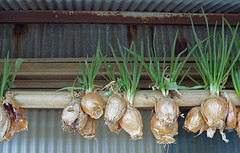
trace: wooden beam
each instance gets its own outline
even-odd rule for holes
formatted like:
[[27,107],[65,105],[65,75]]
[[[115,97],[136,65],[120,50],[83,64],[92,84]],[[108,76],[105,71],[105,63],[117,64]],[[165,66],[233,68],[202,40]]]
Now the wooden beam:
[[[36,108],[57,109],[61,109],[65,107],[69,102],[71,98],[69,92],[65,92],[45,91],[12,91],[11,93],[15,95],[16,96],[14,96],[18,104],[24,108]],[[201,102],[208,98],[209,98],[209,91],[205,90],[180,90],[181,96],[179,97],[175,96],[174,99],[178,104],[181,108],[191,107],[198,106],[202,103]],[[134,106],[138,108],[150,109],[154,107],[156,100],[160,99],[162,94],[158,91],[140,90],[141,91],[137,91],[134,100]],[[236,106],[240,106],[240,99],[237,95],[234,90],[226,90],[222,92],[226,92]],[[107,101],[107,97],[104,96],[104,92],[102,91],[98,92],[103,96],[105,102]]]
[[[25,59],[20,68],[16,77],[15,84],[18,90],[19,89],[57,89],[69,86],[71,86],[77,75],[77,71],[81,77],[79,61],[83,62],[87,58],[59,58],[29,59]],[[151,81],[144,67],[141,74],[141,79],[138,87],[144,89],[148,89]],[[95,84],[104,86],[108,83],[106,81],[99,72],[96,77]],[[188,74],[195,78],[197,81],[201,80],[197,72],[193,67]],[[183,71],[185,71],[191,66],[195,65],[193,58],[190,58],[183,68]],[[183,82],[184,85],[192,86],[197,85],[186,77]],[[105,64],[101,64],[100,70],[102,74],[107,74]],[[0,59],[0,72],[3,72],[4,63],[3,59]],[[111,62],[113,66],[116,66],[115,60],[112,58],[106,58],[106,60]],[[167,58],[166,66],[170,66],[170,58]],[[117,68],[115,74],[117,78],[120,74]],[[15,62],[16,59],[10,59],[11,62]],[[10,74],[13,74],[13,68]],[[228,88],[232,88],[232,86],[227,86]],[[123,59],[119,58],[120,62]],[[147,57],[145,61],[149,60]],[[183,60],[182,56],[180,60]],[[160,62],[163,58],[160,58]],[[180,78],[181,76],[183,74],[180,74]],[[91,59],[88,60],[91,62]]]

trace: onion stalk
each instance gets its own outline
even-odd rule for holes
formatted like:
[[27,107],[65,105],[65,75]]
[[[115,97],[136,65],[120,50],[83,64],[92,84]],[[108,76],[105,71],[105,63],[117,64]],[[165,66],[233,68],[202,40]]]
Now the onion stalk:
[[15,88],[15,86],[13,84],[15,80],[16,75],[23,61],[23,59],[19,58],[16,60],[14,73],[11,77],[10,74],[12,67],[13,64],[11,63],[10,65],[9,60],[9,53],[8,51],[6,59],[5,57],[4,60],[4,71],[5,72],[1,73],[1,77],[0,78],[1,78],[0,83],[1,83],[0,90],[0,103],[2,103],[4,99],[4,95],[6,91],[12,89],[10,88]]
[[[157,143],[164,144],[170,144],[175,142],[174,136],[177,135],[178,126],[177,123],[177,119],[180,114],[179,107],[177,103],[169,96],[170,91],[176,91],[179,89],[191,89],[186,87],[180,86],[180,84],[186,75],[190,68],[187,70],[179,82],[177,84],[177,80],[181,72],[184,65],[187,61],[193,51],[196,47],[192,48],[188,54],[183,61],[179,60],[181,55],[186,52],[187,48],[178,54],[175,59],[175,49],[178,32],[175,37],[171,53],[171,60],[170,67],[166,65],[166,57],[165,46],[163,46],[164,55],[163,60],[162,69],[160,66],[160,62],[155,48],[155,43],[153,43],[153,48],[150,48],[148,40],[148,46],[149,64],[145,63],[143,56],[140,59],[140,60],[147,72],[154,85],[152,90],[159,90],[162,94],[162,98],[156,101],[155,108],[156,113],[154,118],[152,118],[151,124],[151,128],[153,133],[157,139]],[[153,40],[155,41],[156,32],[155,31]],[[198,88],[202,86],[197,86],[193,88]],[[170,72],[167,74],[167,70]],[[155,132],[159,132],[158,134]],[[152,130],[157,129],[159,130]]]
[[[228,122],[227,129],[233,129],[235,125],[235,129],[238,133],[239,138],[240,136],[240,112],[237,112],[235,105],[232,102],[232,104],[228,106],[231,106],[233,107],[230,107],[229,112],[230,115],[227,116],[231,116],[231,118],[232,122]],[[231,71],[232,81],[236,92],[239,97],[240,97],[240,58],[238,58],[238,60],[235,65]],[[235,37],[234,44],[237,51],[239,52],[240,48],[240,39],[237,34]],[[226,22],[232,34],[234,33],[234,30],[228,22]],[[232,58],[236,55],[232,54]],[[237,125],[236,123],[237,121]]]
[[211,138],[214,136],[216,129],[219,129],[222,136],[222,139],[226,142],[230,141],[226,137],[225,133],[223,133],[225,126],[225,121],[227,117],[228,113],[228,104],[227,97],[221,94],[222,89],[227,81],[230,70],[231,71],[240,55],[239,49],[232,59],[231,63],[229,60],[230,56],[237,33],[238,24],[232,33],[232,38],[229,43],[229,38],[226,34],[225,36],[224,25],[226,21],[223,17],[222,22],[221,33],[217,33],[217,22],[214,28],[213,34],[210,34],[207,17],[204,13],[204,17],[206,22],[206,27],[208,36],[207,40],[205,44],[198,42],[202,41],[198,37],[196,33],[192,19],[190,15],[194,37],[198,47],[199,52],[194,52],[193,56],[195,60],[196,64],[195,68],[200,75],[204,83],[206,90],[210,90],[211,96],[207,99],[202,102],[201,107],[201,112],[208,127],[207,130],[207,136]]
[[0,88],[0,125],[1,129],[0,136],[0,141],[8,141],[14,136],[15,132],[19,132],[27,129],[28,122],[24,117],[24,115],[25,111],[20,107],[17,104],[13,94],[9,94],[8,90],[15,87],[13,84],[15,80],[16,75],[19,69],[21,64],[24,60],[20,58],[16,60],[14,73],[11,77],[10,74],[13,64],[9,62],[9,51],[6,58],[4,58],[4,71],[5,72],[1,73],[0,82],[1,83]]
[[[103,99],[100,94],[95,91],[94,86],[94,80],[99,70],[103,59],[100,59],[100,44],[98,43],[96,55],[92,58],[91,66],[89,66],[88,61],[88,57],[85,61],[85,68],[81,62],[79,62],[80,66],[80,70],[82,73],[82,78],[80,78],[77,72],[77,77],[74,82],[72,87],[67,87],[57,90],[68,90],[70,91],[72,95],[72,99],[69,104],[65,107],[62,113],[62,117],[63,129],[65,129],[69,131],[77,131],[83,136],[90,139],[96,137],[96,133],[95,132],[97,124],[97,119],[101,117],[103,113],[104,102]],[[76,87],[75,88],[76,81],[78,82],[78,86]]]
[[[113,48],[111,44],[109,44],[110,47],[117,66],[120,73],[120,78],[115,78],[114,73],[115,68],[112,67],[110,63],[108,65],[106,61],[104,61],[106,66],[108,74],[108,78],[104,77],[112,84],[109,92],[106,93],[110,95],[113,94],[113,95],[109,97],[106,108],[105,113],[105,122],[108,126],[111,131],[118,132],[120,131],[120,126],[128,133],[129,133],[132,139],[136,140],[142,138],[142,120],[140,112],[133,106],[134,97],[137,89],[138,83],[140,79],[142,69],[142,65],[139,61],[139,55],[136,48],[134,41],[130,48],[123,48],[118,39],[118,45],[121,56],[123,60],[122,64],[118,61]],[[141,52],[143,52],[143,43],[141,46]],[[133,56],[131,59],[131,52],[133,52]],[[130,64],[130,71],[128,68],[128,64]],[[120,123],[120,125],[117,124]]]

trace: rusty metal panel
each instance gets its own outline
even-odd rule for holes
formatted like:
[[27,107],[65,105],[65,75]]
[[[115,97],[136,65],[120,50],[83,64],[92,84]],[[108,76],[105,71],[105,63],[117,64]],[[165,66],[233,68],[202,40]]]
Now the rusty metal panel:
[[107,55],[112,56],[111,50],[107,42],[110,42],[116,50],[117,55],[119,56],[117,40],[117,36],[118,37],[122,45],[129,47],[132,41],[134,40],[139,48],[142,40],[146,45],[148,36],[151,44],[152,31],[152,27],[145,25],[105,25],[71,24],[5,24],[0,24],[0,49],[1,47],[0,57],[5,57],[8,50],[10,51],[10,57],[35,58],[52,58],[77,57],[81,57],[92,56],[95,52],[97,47],[98,39],[100,42],[102,53]]
[[[164,146],[156,143],[156,140],[150,130],[150,122],[151,110],[140,110],[143,120],[143,139],[136,141],[131,140],[129,135],[123,130],[118,134],[110,133],[108,129],[104,124],[103,117],[101,117],[97,124],[97,136],[96,140],[89,140],[85,139],[78,133],[63,132],[61,126],[61,110],[38,110],[26,110],[26,118],[29,122],[29,127],[27,131],[16,133],[14,137],[8,142],[0,142],[0,153],[36,153],[34,152],[42,153],[73,153],[77,152],[92,153],[129,153],[127,152],[136,153],[162,153],[167,151],[170,153],[221,153],[232,152],[238,153],[240,150],[240,145],[239,147],[240,140],[237,135],[236,131],[229,133],[225,130],[227,138],[230,140],[228,144],[221,140],[221,136],[218,130],[212,140],[206,137],[206,132],[197,137],[193,137],[197,134],[190,133],[181,128],[185,119],[179,117],[179,134],[175,136],[176,140],[175,144]],[[187,112],[184,111],[185,117]]]
[[230,1],[222,0],[206,0],[198,1],[182,0],[184,1],[176,0],[150,0],[146,1],[142,0],[143,1],[133,0],[96,0],[92,1],[76,0],[75,1],[69,0],[0,0],[0,9],[3,10],[83,10],[90,11],[94,10],[113,11],[147,11],[170,12],[201,12],[201,7],[209,13],[240,13],[240,2],[235,0],[228,0]]
[[[119,56],[117,38],[118,37],[122,45],[128,47],[130,46],[132,41],[134,40],[139,49],[142,41],[143,43],[145,56],[148,56],[147,49],[148,37],[149,39],[150,48],[152,46],[153,34],[156,28],[156,37],[155,42],[157,51],[160,56],[163,56],[163,46],[165,45],[166,52],[168,57],[170,56],[175,35],[178,30],[178,35],[175,53],[178,54],[187,47],[188,43],[194,42],[194,38],[191,26],[172,26],[160,25],[156,26],[144,25],[123,25],[101,24],[94,25],[90,24],[0,24],[0,58],[5,57],[8,50],[10,51],[10,57],[35,58],[68,58],[92,56],[96,51],[98,40],[100,41],[101,51],[109,57],[113,57],[109,46],[107,42],[111,43],[116,51],[117,56]],[[201,39],[205,39],[207,36],[206,28],[202,26],[195,26],[196,32]],[[226,35],[231,36],[227,27],[226,28]],[[214,27],[210,27],[210,31],[213,31]],[[218,31],[221,31],[221,27],[218,27]]]

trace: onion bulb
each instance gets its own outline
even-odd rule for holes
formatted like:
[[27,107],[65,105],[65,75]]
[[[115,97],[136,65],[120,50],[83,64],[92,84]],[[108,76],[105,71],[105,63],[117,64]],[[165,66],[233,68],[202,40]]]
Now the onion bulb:
[[103,113],[103,109],[104,103],[103,99],[99,93],[91,92],[90,92],[85,95],[84,95],[82,99],[81,104],[83,110],[86,114],[90,115],[91,118],[97,119],[101,117]]
[[63,125],[70,126],[74,123],[72,122],[75,122],[80,112],[81,107],[80,103],[80,99],[73,99],[63,110],[62,114],[61,118],[62,116],[62,121]]
[[[5,125],[3,126],[4,128],[2,134],[5,130],[5,135],[0,139],[4,141],[9,141],[14,135],[16,131],[20,131],[28,129],[27,128],[28,123],[26,119],[25,121],[24,115],[25,111],[20,107],[18,105],[15,101],[15,99],[10,94],[6,94],[6,98],[3,102],[2,104],[3,108],[0,110],[4,111],[4,109],[7,113],[7,117],[5,113],[3,113],[3,120],[4,122],[4,118],[8,117],[7,122],[5,119]],[[6,129],[7,127],[7,131]]]
[[86,117],[88,118],[86,125],[85,124],[84,128],[80,129],[78,129],[78,132],[84,137],[88,139],[91,139],[96,138],[97,135],[95,131],[96,131],[97,124],[97,120],[90,117],[90,116]]
[[228,104],[228,114],[226,120],[226,129],[231,130],[235,129],[237,122],[237,110],[235,106],[232,101],[229,101]]
[[199,135],[200,134],[204,131],[205,123],[204,119],[201,113],[201,108],[199,107],[195,107],[191,109],[188,113],[185,119],[185,121],[183,127],[186,130],[190,132],[194,132],[195,133],[199,131],[200,129],[200,131]]
[[179,107],[175,101],[172,98],[168,97],[164,97],[160,99],[161,100],[157,102],[155,107],[156,117],[159,121],[161,125],[167,126],[171,126],[171,125],[175,124],[175,122],[180,114]]
[[222,135],[222,139],[227,143],[229,141],[226,137],[225,133],[223,133],[223,131],[225,127],[225,121],[227,116],[228,110],[228,106],[227,101],[219,97],[212,97],[207,99],[201,104],[201,111],[205,121],[207,124],[209,128],[207,130],[207,137],[211,138],[213,137],[216,130],[216,129],[220,129],[220,134]]
[[135,140],[140,139],[142,139],[142,133],[143,135],[142,129],[143,125],[142,124],[142,118],[140,113],[136,108],[132,106],[128,106],[125,113],[121,119],[120,118],[120,122],[119,120],[121,126],[126,132],[130,134],[131,138]]
[[107,102],[106,108],[105,110],[104,119],[105,123],[109,128],[111,131],[115,131],[118,132],[119,130],[119,125],[121,131],[121,127],[118,122],[120,119],[124,114],[126,110],[127,106],[126,101],[121,97],[115,94],[114,94],[110,96]]
[[171,144],[175,142],[175,139],[173,137],[178,134],[178,123],[175,119],[175,122],[171,125],[173,126],[168,126],[162,125],[160,121],[157,119],[157,115],[155,114],[151,120],[150,124],[151,130],[153,134],[157,140],[157,143],[162,144]]
[[0,106],[0,130],[1,128],[0,133],[0,141],[3,141],[4,139],[4,137],[7,131],[10,127],[10,119],[9,115],[6,110],[1,104]]
[[77,98],[75,99],[74,99],[63,109],[62,116],[63,129],[69,131],[75,131],[81,129],[86,125],[88,117],[87,118],[87,114],[85,114],[81,108],[80,101],[80,100],[81,99]]

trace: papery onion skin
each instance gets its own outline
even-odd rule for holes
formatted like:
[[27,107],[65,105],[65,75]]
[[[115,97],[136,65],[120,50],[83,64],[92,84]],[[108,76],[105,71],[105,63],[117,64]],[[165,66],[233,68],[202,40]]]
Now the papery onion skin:
[[85,113],[84,112],[81,108],[81,107],[80,105],[80,109],[78,117],[76,121],[76,127],[79,131],[80,130],[85,127],[85,126],[87,123],[89,116]]
[[10,119],[9,115],[6,110],[1,104],[0,107],[0,141],[4,141],[5,140],[4,137],[6,133],[10,127]]
[[207,137],[211,138],[214,136],[216,129],[219,129],[222,136],[222,138],[226,143],[229,141],[226,137],[225,133],[223,133],[223,131],[225,127],[225,121],[227,116],[228,110],[228,106],[227,102],[223,98],[217,97],[213,97],[206,99],[201,105],[201,112],[203,116],[206,123],[209,127],[207,130]]
[[143,132],[142,131],[142,126],[143,128],[142,122],[142,118],[140,113],[136,108],[132,106],[128,106],[125,113],[121,119],[120,118],[119,122],[121,126],[126,132],[130,134],[131,138],[135,140],[142,139]]
[[88,115],[88,119],[86,125],[81,129],[77,131],[84,137],[91,140],[92,139],[96,138],[97,134],[96,135],[97,120],[92,118],[89,116]]
[[209,127],[214,126],[220,128],[224,127],[225,123],[225,120],[227,116],[228,110],[228,106],[225,100],[217,97],[211,97],[213,98],[209,98],[202,103],[201,106],[201,111],[204,118]]
[[228,104],[228,114],[226,120],[227,125],[226,123],[226,129],[231,130],[235,129],[237,122],[237,111],[236,107],[232,101],[229,101]]
[[175,101],[172,98],[168,97],[163,97],[157,102],[155,107],[156,117],[162,125],[166,126],[170,126],[174,124],[180,114],[179,107]]
[[25,116],[24,118],[25,110],[24,109],[20,107],[21,117],[19,121],[19,123],[16,129],[17,132],[23,131],[28,129],[28,122],[25,118]]
[[195,133],[197,132],[204,127],[205,122],[203,117],[201,113],[201,108],[199,107],[195,107],[191,109],[188,113],[185,119],[185,121],[183,127],[186,130],[190,132],[194,132]]
[[110,131],[118,134],[120,132],[122,128],[119,122],[114,123],[116,124],[109,124],[108,127]]
[[90,92],[85,95],[84,95],[82,99],[81,104],[83,111],[87,114],[91,116],[89,117],[96,119],[100,118],[103,114],[103,111],[104,103],[103,99],[99,93],[91,92]]
[[237,131],[239,139],[240,137],[240,112],[238,112],[237,115],[237,121],[238,119],[237,124],[235,130]]
[[171,125],[173,126],[166,126],[162,125],[160,121],[157,118],[156,113],[151,120],[150,124],[151,130],[153,134],[157,140],[157,143],[162,144],[171,144],[175,142],[176,141],[173,137],[178,134],[178,122],[176,121]]
[[70,126],[75,122],[79,115],[81,107],[80,103],[80,99],[73,99],[63,110],[62,114],[61,118],[62,116],[62,123],[67,126]]
[[3,102],[2,104],[3,106],[6,110],[10,118],[10,126],[7,131],[3,138],[4,141],[9,141],[14,135],[16,131],[17,126],[18,126],[21,115],[21,113],[19,109],[19,106],[15,103],[13,99],[9,98],[6,98]]
[[125,100],[121,97],[115,94],[114,94],[110,96],[107,102],[107,104],[105,110],[104,118],[105,124],[112,127],[113,125],[117,124],[120,119],[124,114],[126,110],[127,106],[127,104]]

